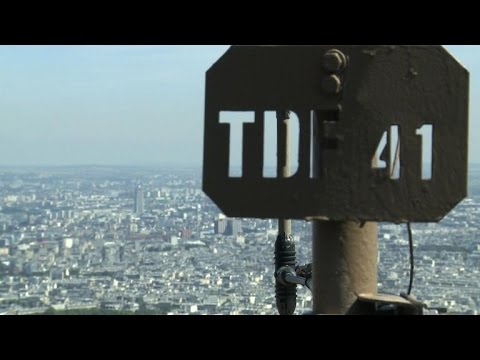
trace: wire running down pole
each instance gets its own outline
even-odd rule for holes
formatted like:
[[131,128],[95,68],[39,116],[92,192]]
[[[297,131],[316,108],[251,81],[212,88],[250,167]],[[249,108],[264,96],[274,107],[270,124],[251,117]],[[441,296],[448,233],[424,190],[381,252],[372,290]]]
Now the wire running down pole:
[[[287,267],[293,270],[296,264],[296,258],[295,245],[291,233],[291,220],[287,219],[279,219],[278,224],[279,232],[275,246],[275,266],[276,288],[276,304],[280,315],[293,315],[296,307],[296,284],[288,283],[279,277],[280,270]],[[277,111],[277,178],[288,178],[290,175],[290,131],[289,127],[290,111]]]

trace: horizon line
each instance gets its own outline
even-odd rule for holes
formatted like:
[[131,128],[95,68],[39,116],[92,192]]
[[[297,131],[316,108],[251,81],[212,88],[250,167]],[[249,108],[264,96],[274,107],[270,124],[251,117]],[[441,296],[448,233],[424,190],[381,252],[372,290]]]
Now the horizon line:
[[101,164],[88,163],[84,164],[0,164],[0,168],[25,168],[58,167],[156,167],[160,166],[177,167],[201,167],[203,164],[185,163],[154,163],[122,164]]
[[[54,167],[58,168],[65,167],[160,167],[202,167],[204,164],[192,163],[170,163],[166,162],[164,163],[146,163],[128,164],[130,163],[122,164],[97,164],[93,163],[79,164],[0,164],[0,168],[41,168]],[[480,162],[469,162],[467,167],[476,166],[480,166]],[[276,168],[276,165],[267,165],[266,168]],[[235,165],[234,168],[240,168],[240,165]],[[425,165],[429,165],[429,163],[425,163]]]

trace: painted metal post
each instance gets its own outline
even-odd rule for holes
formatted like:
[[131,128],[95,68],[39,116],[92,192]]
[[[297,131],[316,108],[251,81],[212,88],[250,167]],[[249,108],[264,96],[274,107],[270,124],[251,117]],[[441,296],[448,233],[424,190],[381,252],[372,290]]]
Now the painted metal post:
[[356,294],[375,294],[377,290],[377,223],[369,223],[361,224],[354,222],[314,221],[313,226],[313,314],[346,314],[357,298]]
[[[315,220],[312,227],[313,257],[312,267],[313,293],[313,314],[345,314],[355,302],[358,294],[377,294],[377,223],[363,223],[348,221],[327,221]],[[338,141],[328,130],[328,125],[338,121],[337,117],[329,118],[332,113],[316,112],[313,123],[313,169],[315,177],[319,177],[324,170],[335,164],[329,164],[330,158],[326,152],[330,151],[325,145],[329,141],[335,145]],[[343,71],[347,63],[346,57],[339,50],[330,50],[325,54],[323,66],[326,71],[333,74],[325,79],[323,89],[327,93],[337,93],[342,91],[342,84],[336,74]],[[332,84],[336,86],[326,86]]]
[[[277,114],[277,174],[278,178],[288,178],[290,175],[290,111],[279,111]],[[279,235],[284,234],[287,236],[291,236],[291,220],[287,219],[279,219]]]

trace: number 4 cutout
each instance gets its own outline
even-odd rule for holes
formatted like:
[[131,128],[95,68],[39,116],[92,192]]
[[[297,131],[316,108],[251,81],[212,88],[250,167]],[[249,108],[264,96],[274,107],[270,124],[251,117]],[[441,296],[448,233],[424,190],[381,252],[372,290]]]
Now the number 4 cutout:
[[[389,130],[384,132],[372,160],[372,169],[386,169],[389,165],[389,172],[391,180],[397,180],[401,178],[400,154],[401,147],[399,126],[393,124]],[[421,136],[422,138],[422,180],[431,180],[432,176],[432,159],[433,137],[433,125],[424,125],[416,131],[416,135]]]

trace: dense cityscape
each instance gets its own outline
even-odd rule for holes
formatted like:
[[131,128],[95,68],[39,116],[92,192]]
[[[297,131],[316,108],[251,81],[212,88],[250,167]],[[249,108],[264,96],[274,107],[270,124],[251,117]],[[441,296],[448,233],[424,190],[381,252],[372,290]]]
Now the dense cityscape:
[[[158,314],[276,314],[273,271],[274,245],[277,234],[276,220],[226,219],[201,190],[201,170],[185,168],[125,167],[85,167],[17,168],[0,168],[0,314],[40,314],[50,310],[98,309],[133,312],[143,310]],[[430,307],[445,307],[450,314],[476,314],[480,307],[480,166],[472,166],[470,173],[470,196],[439,224],[413,224],[416,269],[413,294]],[[398,294],[408,288],[409,270],[407,230],[404,225],[381,224],[379,231],[379,292]],[[297,221],[292,224],[300,264],[311,262],[311,223]],[[296,314],[302,314],[311,310],[312,298],[308,290],[299,287]]]

